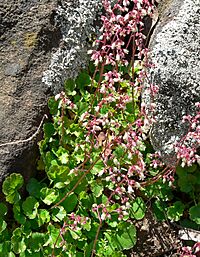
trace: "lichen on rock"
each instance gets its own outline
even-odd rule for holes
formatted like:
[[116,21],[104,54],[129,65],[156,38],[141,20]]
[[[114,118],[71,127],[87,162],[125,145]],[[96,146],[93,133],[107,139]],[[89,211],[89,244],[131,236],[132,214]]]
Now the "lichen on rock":
[[80,71],[80,69],[85,67],[88,62],[87,50],[92,46],[88,41],[92,33],[96,34],[98,30],[98,26],[95,24],[97,17],[101,17],[98,15],[102,8],[102,0],[81,0],[77,1],[73,1],[62,3],[57,8],[56,20],[60,25],[61,30],[63,36],[62,41],[60,46],[52,56],[51,62],[48,70],[44,72],[43,78],[43,82],[51,88],[54,93],[57,93],[61,91],[63,87],[64,80],[68,78],[75,78]]
[[[166,163],[173,164],[176,160],[172,147],[173,143],[180,141],[186,134],[188,130],[187,124],[182,122],[183,115],[195,115],[196,110],[195,103],[200,101],[200,35],[200,2],[195,0],[173,0],[163,11],[158,24],[151,38],[150,45],[150,58],[155,67],[148,70],[148,76],[152,83],[159,86],[159,92],[154,100],[156,108],[154,113],[149,113],[149,115],[154,115],[155,120],[150,135],[152,144],[157,151],[160,151]],[[148,107],[152,102],[152,100],[144,90],[143,99]],[[149,90],[149,85],[147,82],[146,90]]]

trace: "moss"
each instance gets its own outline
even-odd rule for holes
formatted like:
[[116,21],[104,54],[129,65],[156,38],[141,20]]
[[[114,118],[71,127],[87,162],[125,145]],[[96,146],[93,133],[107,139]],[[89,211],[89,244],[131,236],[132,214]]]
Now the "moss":
[[26,48],[32,48],[36,45],[38,41],[37,37],[37,33],[34,32],[30,32],[25,34],[24,44]]

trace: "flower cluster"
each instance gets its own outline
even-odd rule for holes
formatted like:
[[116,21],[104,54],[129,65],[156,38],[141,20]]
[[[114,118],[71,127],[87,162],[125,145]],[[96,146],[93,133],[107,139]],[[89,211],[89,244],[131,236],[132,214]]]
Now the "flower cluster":
[[[142,32],[144,28],[143,18],[148,15],[151,16],[153,12],[154,8],[153,2],[140,0],[134,1],[118,1],[111,9],[111,4],[109,0],[104,0],[103,3],[107,16],[102,16],[103,25],[101,29],[102,34],[96,42],[99,47],[97,50],[90,51],[89,53],[92,53],[92,59],[95,63],[97,65],[101,63],[110,64],[114,66],[118,65],[119,63],[127,66],[128,64],[127,56],[130,55],[134,58],[137,52],[137,58],[141,59],[147,55],[148,51],[144,46],[145,36]],[[128,49],[132,46],[132,54]],[[128,37],[128,40],[125,39]]]
[[184,247],[182,247],[180,255],[180,257],[195,257],[199,256],[200,252],[200,243],[196,243],[193,247],[188,247],[190,246]]
[[189,130],[188,128],[188,132],[186,135],[180,142],[175,144],[175,150],[177,154],[177,158],[182,161],[181,162],[181,166],[184,167],[185,165],[190,166],[195,162],[199,162],[200,161],[200,157],[197,153],[197,150],[200,145],[200,110],[199,112],[200,107],[200,103],[199,102],[195,104],[197,108],[197,114],[194,116],[189,115],[183,117],[183,122],[187,124],[188,124]]

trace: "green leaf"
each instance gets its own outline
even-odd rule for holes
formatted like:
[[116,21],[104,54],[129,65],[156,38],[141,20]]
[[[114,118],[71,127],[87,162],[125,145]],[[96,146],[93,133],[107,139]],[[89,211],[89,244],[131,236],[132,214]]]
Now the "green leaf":
[[134,225],[132,224],[127,223],[123,223],[120,230],[119,231],[116,236],[118,242],[120,246],[124,251],[125,249],[127,250],[132,248],[136,243],[136,229]]
[[55,189],[44,187],[46,188],[43,188],[40,190],[41,196],[42,201],[46,204],[49,205],[53,203],[57,200],[58,196],[58,195]]
[[155,201],[152,206],[153,208],[153,212],[155,215],[157,219],[157,220],[161,221],[166,220],[166,204],[158,199],[158,200]]
[[104,189],[104,187],[102,183],[100,182],[102,181],[96,181],[94,179],[90,185],[91,186],[91,190],[93,193],[95,197],[99,197],[101,196]]
[[83,223],[83,227],[86,231],[90,231],[91,229],[91,219],[88,218],[88,219],[84,225]]
[[180,218],[183,214],[183,213],[185,206],[181,201],[176,201],[172,206],[168,207],[167,213],[167,217],[171,220],[173,221],[177,221],[181,219]]
[[189,209],[190,219],[195,222],[199,225],[200,225],[200,204],[199,204],[195,206],[194,206]]
[[44,209],[39,209],[37,215],[38,219],[37,219],[39,227],[40,226],[42,226],[44,224],[49,222],[50,220],[50,215],[48,211]]
[[119,250],[127,250],[133,248],[136,243],[137,239],[136,234],[136,229],[134,225],[127,222],[124,222],[120,224],[116,230],[105,234],[106,237],[113,248],[117,248]]
[[66,212],[64,208],[65,207],[59,206],[57,207],[52,210],[52,215],[51,213],[52,217],[52,220],[56,222],[61,222],[66,216]]
[[48,102],[48,106],[50,111],[50,114],[55,115],[58,113],[58,109],[59,101],[57,101],[56,102],[55,97],[51,97]]
[[0,216],[0,233],[1,233],[6,229],[7,225],[7,224]]
[[79,89],[83,90],[85,86],[90,85],[91,81],[91,79],[89,75],[84,71],[80,73],[77,78],[75,82]]
[[22,206],[23,212],[24,210],[25,215],[31,219],[34,219],[36,217],[37,213],[37,208],[39,207],[39,203],[34,197],[30,196],[29,197],[28,196],[24,202],[23,202]]
[[7,207],[4,203],[0,203],[0,217],[2,217],[7,214]]
[[159,198],[164,201],[170,200],[174,198],[170,185],[169,187],[168,183],[163,183],[162,180],[158,180],[160,181],[156,182],[149,186],[145,187],[145,189],[143,190],[145,194],[148,198]]
[[81,101],[77,103],[78,113],[79,116],[86,112],[88,109],[88,103],[84,102],[81,102]]
[[77,231],[69,230],[71,235],[74,240],[76,240],[80,238],[80,235],[81,234],[77,233],[81,231]]
[[143,219],[145,215],[146,209],[146,205],[141,197],[137,197],[133,203],[130,209],[130,217],[135,219],[138,220]]
[[189,192],[193,191],[193,187],[191,183],[190,184],[187,178],[181,178],[178,180],[178,184],[179,186],[181,191],[185,193],[189,193]]
[[116,148],[114,152],[114,155],[118,158],[120,158],[124,156],[126,151],[127,150],[123,148],[125,147],[119,146],[117,147]]
[[50,246],[52,248],[56,247],[60,248],[61,238],[60,236],[59,238],[60,230],[61,229],[57,228],[51,224],[49,224],[47,228],[48,231],[46,235],[45,241],[46,241],[44,245],[45,246]]
[[50,180],[55,183],[58,182],[66,182],[68,180],[69,168],[68,166],[64,165],[51,165],[51,166],[47,172],[47,174]]
[[31,196],[38,198],[40,198],[40,191],[43,187],[47,186],[43,183],[38,182],[35,178],[31,178],[28,183],[26,187],[27,190]]
[[66,94],[70,96],[70,95],[72,96],[76,95],[76,90],[75,92],[76,85],[74,80],[73,79],[69,79],[65,81],[64,86]]
[[25,224],[26,220],[25,216],[23,214],[21,206],[19,203],[15,203],[17,204],[14,204],[13,209],[14,217],[17,222],[21,224]]
[[63,153],[59,158],[60,162],[63,164],[67,164],[68,162],[68,155],[69,157],[68,153]]
[[15,203],[21,199],[21,197],[17,190],[18,190],[23,186],[24,180],[21,174],[14,173],[7,177],[3,183],[2,191],[6,196],[6,201],[7,201],[12,204]]
[[11,242],[13,250],[16,254],[18,254],[24,252],[26,249],[25,239],[23,233],[23,229],[21,228],[16,228],[13,232],[13,236],[11,238]]
[[43,125],[44,135],[46,138],[50,138],[54,135],[55,131],[54,125],[51,123],[46,123]]
[[94,202],[93,196],[92,195],[87,193],[86,191],[82,191],[79,195],[79,199],[82,205],[85,209],[91,209],[92,205]]
[[61,204],[64,208],[67,213],[68,213],[74,210],[76,206],[78,201],[77,196],[73,193],[71,193]]
[[35,232],[33,233],[32,234],[28,241],[30,249],[34,252],[32,253],[40,251],[43,247],[45,236],[43,233]]
[[185,193],[188,193],[194,190],[194,185],[195,185],[197,181],[192,169],[191,169],[189,173],[188,168],[190,167],[184,167],[179,166],[178,168],[177,166],[176,172],[179,178],[178,179],[178,184],[180,188],[181,191]]
[[15,257],[15,255],[12,251],[11,253],[11,242],[9,241],[4,241],[4,242],[0,244],[0,257]]
[[102,160],[101,160],[97,161],[97,162],[91,170],[91,173],[95,175],[98,175],[104,168],[104,164]]

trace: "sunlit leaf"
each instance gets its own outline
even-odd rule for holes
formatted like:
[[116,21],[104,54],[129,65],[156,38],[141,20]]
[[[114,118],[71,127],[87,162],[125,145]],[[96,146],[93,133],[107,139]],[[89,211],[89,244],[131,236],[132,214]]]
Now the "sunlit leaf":
[[46,188],[42,188],[40,192],[41,192],[41,196],[42,200],[45,204],[49,205],[53,203],[57,200],[58,196],[58,195],[55,189],[44,187]]
[[37,213],[37,208],[39,207],[39,203],[34,197],[30,196],[29,197],[28,196],[24,202],[23,202],[22,206],[23,212],[24,210],[25,215],[31,219],[34,219],[36,217]]
[[176,221],[180,220],[180,218],[183,214],[183,213],[185,206],[181,201],[176,201],[172,206],[168,207],[167,213],[167,217],[171,220]]
[[2,191],[6,196],[6,201],[12,204],[18,202],[21,198],[21,197],[17,190],[18,190],[23,186],[24,180],[21,174],[16,173],[12,173],[11,175],[7,177],[3,183]]
[[144,218],[146,210],[146,205],[141,197],[137,197],[131,205],[131,207],[129,211],[130,213],[130,217],[135,218],[133,219],[139,220]]
[[195,206],[194,206],[189,209],[190,219],[197,223],[199,226],[200,224],[200,204],[199,204]]

